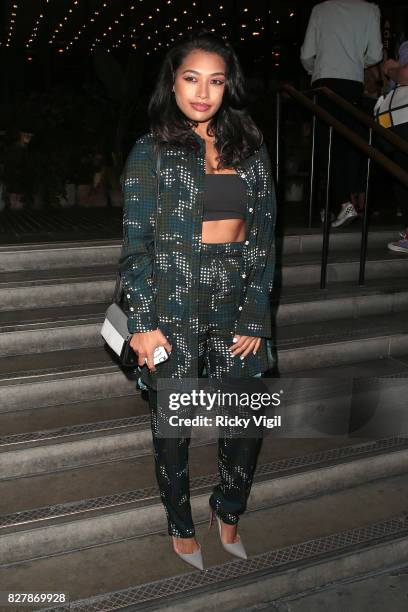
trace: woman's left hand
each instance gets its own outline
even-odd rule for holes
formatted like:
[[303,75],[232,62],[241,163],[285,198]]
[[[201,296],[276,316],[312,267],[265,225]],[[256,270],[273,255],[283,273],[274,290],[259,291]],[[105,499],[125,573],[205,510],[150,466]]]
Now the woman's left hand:
[[258,351],[262,338],[235,334],[234,338],[236,338],[237,342],[231,345],[229,349],[234,356],[239,355],[241,359],[245,358],[252,351],[254,355]]

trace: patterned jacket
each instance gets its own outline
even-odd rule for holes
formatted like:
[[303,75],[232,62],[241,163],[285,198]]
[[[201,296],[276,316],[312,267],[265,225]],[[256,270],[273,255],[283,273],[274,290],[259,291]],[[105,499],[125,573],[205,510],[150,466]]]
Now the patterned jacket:
[[[157,366],[157,375],[168,378],[197,378],[198,333],[198,292],[205,170],[205,141],[193,131],[200,145],[199,153],[180,147],[168,145],[161,149],[160,194],[157,219],[156,280],[152,279],[154,255],[154,233],[156,218],[156,155],[153,136],[150,131],[137,140],[128,157],[122,179],[124,195],[123,246],[119,263],[128,304],[128,328],[130,333],[150,331],[159,328],[173,346],[169,360]],[[276,201],[269,156],[264,142],[259,149],[234,168],[247,186],[246,219],[247,231],[242,253],[242,275],[244,279],[239,308],[240,315],[232,330],[238,334],[265,338],[271,354],[271,319],[270,294],[273,284],[275,257],[274,233],[276,216]],[[156,375],[145,366],[140,369],[142,383],[151,384]]]

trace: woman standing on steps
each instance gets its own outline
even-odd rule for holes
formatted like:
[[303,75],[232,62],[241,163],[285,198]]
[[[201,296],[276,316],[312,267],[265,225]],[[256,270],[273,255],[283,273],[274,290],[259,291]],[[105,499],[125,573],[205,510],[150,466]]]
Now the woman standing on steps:
[[[188,563],[202,569],[201,548],[196,539],[190,504],[188,466],[189,438],[163,438],[157,436],[157,378],[199,378],[205,374],[211,378],[260,376],[276,364],[272,350],[270,300],[274,271],[274,234],[276,206],[269,156],[261,133],[246,111],[243,75],[235,53],[229,44],[211,33],[201,32],[171,48],[164,59],[149,106],[150,132],[138,139],[129,155],[123,177],[124,204],[124,239],[120,265],[129,308],[128,328],[132,334],[131,347],[139,355],[140,385],[149,390],[156,474],[175,552]],[[262,438],[230,438],[219,438],[218,464],[220,479],[210,498],[211,519],[216,515],[223,547],[232,554],[246,558],[245,550],[237,532],[238,517],[245,511]],[[163,346],[169,354],[168,360],[154,367],[153,353],[156,346]],[[159,177],[160,197],[156,216],[156,162],[159,149],[161,161]]]

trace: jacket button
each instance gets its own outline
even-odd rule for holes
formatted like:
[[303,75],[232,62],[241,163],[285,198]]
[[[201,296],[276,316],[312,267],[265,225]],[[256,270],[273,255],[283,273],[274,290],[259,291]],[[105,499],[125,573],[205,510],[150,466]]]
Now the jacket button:
[[249,208],[249,212],[253,212],[253,208],[251,208],[253,207]]
[[242,306],[240,306],[239,305],[238,310],[242,310]]

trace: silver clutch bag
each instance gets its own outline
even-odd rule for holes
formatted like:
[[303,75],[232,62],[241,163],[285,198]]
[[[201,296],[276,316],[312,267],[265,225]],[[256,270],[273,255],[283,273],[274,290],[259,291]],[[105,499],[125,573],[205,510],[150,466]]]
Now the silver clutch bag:
[[[106,343],[115,354],[119,357],[120,361],[123,366],[136,366],[138,363],[138,357],[130,346],[130,342],[132,335],[128,332],[127,323],[127,315],[117,303],[112,303],[106,311],[104,323],[101,330],[101,334]],[[169,356],[163,346],[155,348],[154,355],[154,366],[166,360]]]
[[131,348],[129,343],[132,335],[128,332],[127,321],[128,319],[126,314],[118,304],[114,302],[108,308],[105,314],[104,322],[101,330],[101,334],[107,344],[110,348],[119,358],[122,365],[129,366],[133,366],[137,365],[137,356]]

